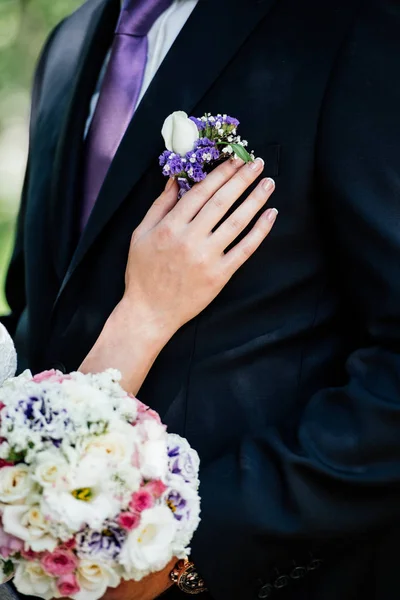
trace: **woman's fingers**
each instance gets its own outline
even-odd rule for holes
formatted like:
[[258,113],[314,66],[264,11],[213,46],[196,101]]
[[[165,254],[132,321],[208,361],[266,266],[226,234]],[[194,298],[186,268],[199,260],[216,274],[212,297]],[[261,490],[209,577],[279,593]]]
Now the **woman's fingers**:
[[151,206],[149,210],[135,232],[136,235],[142,235],[148,231],[149,231],[159,224],[164,218],[174,207],[178,201],[178,186],[176,180],[171,178],[168,181],[164,190]]
[[226,214],[228,211],[246,190],[257,178],[263,170],[264,166],[264,161],[258,157],[256,160],[245,165],[218,190],[204,206],[195,219],[192,225],[199,231],[203,233],[210,233]]
[[275,188],[275,182],[269,178],[263,179],[255,189],[241,205],[234,211],[230,217],[226,219],[214,233],[211,238],[211,243],[222,253],[238,236],[251,222],[269,199]]
[[171,213],[172,218],[185,224],[190,223],[193,219],[216,192],[234,176],[242,167],[244,163],[241,159],[237,158],[233,160],[228,160],[224,162],[215,169],[202,181],[194,186],[190,191],[185,194]]
[[223,257],[222,261],[228,275],[230,277],[248,260],[261,244],[270,232],[275,222],[278,212],[276,209],[272,208],[263,213],[249,233],[231,250]]

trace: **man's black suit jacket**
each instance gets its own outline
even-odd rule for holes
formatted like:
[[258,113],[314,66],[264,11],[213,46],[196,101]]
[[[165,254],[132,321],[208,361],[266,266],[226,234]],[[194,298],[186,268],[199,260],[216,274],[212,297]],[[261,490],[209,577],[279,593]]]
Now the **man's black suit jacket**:
[[394,0],[201,0],[162,65],[127,130],[82,238],[76,232],[81,194],[82,137],[91,95],[111,39],[119,8],[119,0],[90,0],[52,32],[40,59],[34,85],[29,158],[15,250],[6,288],[13,315],[6,321],[17,342],[22,367],[77,369],[124,290],[124,271],[131,234],[164,184],[156,158],[163,148],[160,130],[165,117],[178,108],[192,114],[225,112],[241,119],[241,133],[266,161],[265,174],[276,178],[276,191],[270,203],[281,212],[271,235],[210,307],[176,334],[161,354],[140,393],[140,398],[158,411],[171,430],[186,436],[202,457],[202,521],[192,545],[193,557],[215,600],[248,600],[267,597],[320,600],[388,599],[400,596],[395,556],[400,542],[396,528],[400,515],[400,4]]

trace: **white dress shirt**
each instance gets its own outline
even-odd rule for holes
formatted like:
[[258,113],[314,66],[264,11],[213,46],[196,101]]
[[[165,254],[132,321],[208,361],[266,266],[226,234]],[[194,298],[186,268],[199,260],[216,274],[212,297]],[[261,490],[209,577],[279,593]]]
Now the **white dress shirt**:
[[[139,105],[152,80],[168,52],[199,0],[174,0],[168,9],[156,20],[148,34],[148,57],[142,86],[138,101]],[[103,65],[98,81],[95,92],[91,99],[90,110],[85,129],[85,138],[91,124],[100,94],[101,87],[110,57],[110,51],[107,56]]]

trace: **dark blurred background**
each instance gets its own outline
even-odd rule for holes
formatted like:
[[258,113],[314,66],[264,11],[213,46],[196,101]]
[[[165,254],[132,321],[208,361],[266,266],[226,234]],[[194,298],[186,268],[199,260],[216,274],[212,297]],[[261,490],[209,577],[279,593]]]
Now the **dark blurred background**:
[[0,315],[7,310],[3,290],[5,276],[12,246],[15,221],[18,209],[27,153],[30,92],[35,64],[46,37],[55,24],[81,4],[84,0],[0,0]]

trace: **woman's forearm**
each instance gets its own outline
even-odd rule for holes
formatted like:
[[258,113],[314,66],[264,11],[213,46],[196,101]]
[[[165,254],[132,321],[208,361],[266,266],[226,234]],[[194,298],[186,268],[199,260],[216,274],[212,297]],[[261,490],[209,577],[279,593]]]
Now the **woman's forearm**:
[[129,393],[136,394],[161,350],[179,328],[199,314],[220,292],[234,274],[261,244],[271,230],[277,214],[275,209],[268,210],[258,219],[252,229],[231,250],[227,250],[237,239],[238,234],[246,228],[263,207],[274,190],[274,181],[263,179],[233,214],[223,219],[237,200],[262,172],[264,161],[259,159],[246,165],[239,161],[225,161],[192,190],[186,193],[184,202],[177,202],[177,184],[169,186],[152,206],[132,236],[125,278],[125,295],[108,320],[96,343],[79,369],[85,373],[102,371],[113,367],[122,372],[122,384]]
[[95,344],[83,362],[79,369],[82,373],[97,373],[109,368],[118,369],[122,375],[121,385],[128,392],[136,395],[143,383],[156,358],[171,336],[150,315],[146,314],[138,307],[133,307],[123,299],[110,316]]

